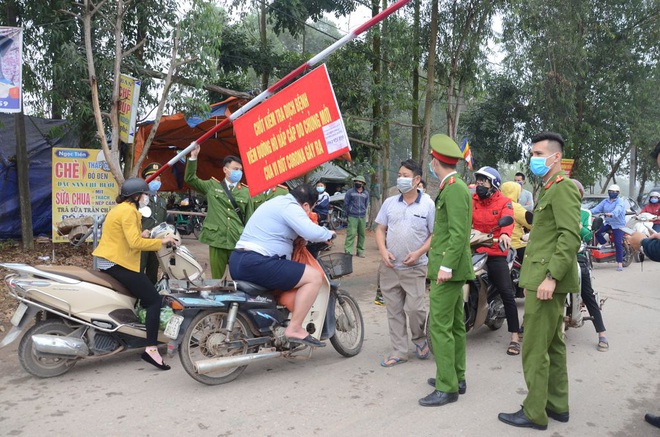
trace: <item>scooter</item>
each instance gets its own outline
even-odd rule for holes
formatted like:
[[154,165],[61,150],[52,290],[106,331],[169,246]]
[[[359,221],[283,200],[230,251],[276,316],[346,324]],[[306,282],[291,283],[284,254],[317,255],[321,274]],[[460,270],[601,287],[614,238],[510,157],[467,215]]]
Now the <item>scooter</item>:
[[[6,263],[1,266],[12,271],[5,279],[10,295],[21,302],[11,321],[13,326],[0,344],[2,348],[16,340],[32,321],[37,321],[22,337],[18,351],[19,359],[26,372],[39,377],[53,377],[66,373],[81,359],[109,356],[125,350],[146,347],[146,329],[137,317],[136,300],[121,284],[105,273],[67,266],[31,266],[23,264]],[[288,310],[276,302],[271,292],[231,281],[205,280],[202,268],[184,246],[162,247],[158,253],[160,265],[165,273],[158,286],[167,304],[173,311],[158,338],[159,343],[168,343],[168,355],[172,356],[177,348],[184,368],[195,380],[213,385],[231,381],[243,371],[248,362],[279,356],[289,357],[306,352],[311,356],[311,350],[305,346],[291,345],[284,340],[283,332],[288,320]],[[328,338],[338,351],[345,356],[353,356],[361,350],[364,330],[361,314],[356,302],[334,282],[322,292],[307,316],[305,326],[315,338]],[[350,273],[352,267],[342,256],[340,266],[334,253],[328,255],[325,268],[329,277]],[[179,236],[174,226],[163,223],[152,230],[152,237],[159,238],[170,233]]]
[[656,232],[653,229],[654,221],[658,219],[658,216],[647,212],[645,212],[638,214],[634,215],[630,218],[626,224],[626,227],[631,229],[636,232],[640,232],[644,234],[649,237]]
[[[470,237],[470,245],[473,252],[472,259],[472,264],[475,275],[475,279],[465,283],[463,287],[464,313],[466,332],[477,329],[484,324],[492,330],[498,330],[502,325],[506,317],[502,300],[496,289],[489,279],[486,267],[488,257],[487,253],[475,253],[477,248],[498,243],[497,239],[493,239],[493,233],[496,229],[507,226],[513,223],[513,217],[506,216],[499,219],[498,225],[488,233],[485,233],[472,229]],[[509,248],[507,256],[507,263],[511,271],[516,255],[515,249]],[[426,322],[426,335],[429,346],[431,345],[430,332],[430,313]]]
[[[604,223],[603,218],[604,214],[596,214],[591,228],[594,229],[594,236],[592,244],[586,247],[589,252],[592,260],[597,263],[603,263],[616,262],[616,252],[613,235],[611,231],[609,231],[604,235],[606,242],[606,246],[598,246],[595,235],[595,231],[601,228]],[[625,238],[622,243],[623,247],[623,266],[627,267],[632,263],[634,256],[634,251]]]

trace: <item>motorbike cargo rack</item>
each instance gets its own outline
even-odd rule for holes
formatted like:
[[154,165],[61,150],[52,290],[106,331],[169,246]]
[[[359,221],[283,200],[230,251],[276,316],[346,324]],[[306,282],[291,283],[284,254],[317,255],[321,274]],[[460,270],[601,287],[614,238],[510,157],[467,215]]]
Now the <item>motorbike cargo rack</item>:
[[354,257],[350,254],[344,253],[331,253],[325,255],[319,256],[318,259],[325,269],[331,279],[335,279],[353,273],[352,258]]

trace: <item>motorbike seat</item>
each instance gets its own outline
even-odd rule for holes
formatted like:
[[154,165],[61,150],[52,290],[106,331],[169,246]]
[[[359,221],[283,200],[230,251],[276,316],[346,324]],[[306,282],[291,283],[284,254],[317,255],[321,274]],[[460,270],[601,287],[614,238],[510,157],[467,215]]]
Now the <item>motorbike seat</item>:
[[266,294],[274,292],[272,290],[262,286],[246,281],[236,280],[235,282],[238,289],[244,292],[249,295],[253,296],[257,296]]
[[131,297],[135,297],[125,286],[109,274],[98,271],[92,271],[76,266],[60,266],[40,265],[34,267],[40,270],[47,272],[61,275],[69,278],[91,283],[112,289],[118,293]]

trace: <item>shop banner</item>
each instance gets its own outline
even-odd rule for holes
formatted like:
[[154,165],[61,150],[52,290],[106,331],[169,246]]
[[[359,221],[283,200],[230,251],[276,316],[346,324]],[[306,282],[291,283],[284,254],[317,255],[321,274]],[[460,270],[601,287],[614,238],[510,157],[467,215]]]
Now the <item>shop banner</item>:
[[574,160],[572,159],[562,159],[561,162],[561,170],[565,172],[566,172],[567,176],[571,177],[572,170],[574,162]]
[[22,105],[22,30],[21,28],[5,27],[0,27],[0,112],[9,113],[17,113],[21,111]]
[[138,106],[138,99],[141,86],[141,81],[122,73],[120,81],[120,92],[118,106],[119,118],[120,140],[125,143],[132,144],[134,140],[136,121]]
[[56,225],[66,219],[86,217],[103,216],[114,206],[119,186],[113,176],[106,161],[102,150],[94,149],[76,149],[52,148],[52,213],[53,229],[52,238],[53,242],[69,242],[67,236],[59,236]]
[[283,182],[300,176],[316,168],[321,164],[350,151],[350,147],[348,138],[326,67],[322,65],[234,121],[234,127],[250,194],[255,195]]

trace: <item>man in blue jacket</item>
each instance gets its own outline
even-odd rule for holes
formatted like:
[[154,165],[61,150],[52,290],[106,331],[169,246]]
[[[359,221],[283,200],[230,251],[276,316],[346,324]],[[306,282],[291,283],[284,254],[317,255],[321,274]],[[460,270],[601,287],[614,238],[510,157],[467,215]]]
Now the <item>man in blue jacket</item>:
[[345,210],[348,217],[348,226],[344,249],[346,253],[352,253],[356,234],[357,234],[357,248],[356,253],[358,257],[364,258],[365,246],[366,215],[369,202],[369,192],[365,189],[366,181],[364,176],[357,176],[353,178],[354,188],[349,189],[345,194],[344,203]]

